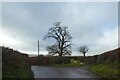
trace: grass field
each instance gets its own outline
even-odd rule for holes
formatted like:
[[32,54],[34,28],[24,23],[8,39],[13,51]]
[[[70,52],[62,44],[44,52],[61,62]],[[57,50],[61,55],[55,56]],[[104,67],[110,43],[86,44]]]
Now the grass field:
[[84,66],[80,64],[76,64],[70,63],[72,64],[54,64],[51,66],[58,67],[79,67]]
[[84,64],[78,60],[75,60],[71,59],[70,62],[70,64],[54,64],[51,66],[58,67],[79,67],[84,66]]

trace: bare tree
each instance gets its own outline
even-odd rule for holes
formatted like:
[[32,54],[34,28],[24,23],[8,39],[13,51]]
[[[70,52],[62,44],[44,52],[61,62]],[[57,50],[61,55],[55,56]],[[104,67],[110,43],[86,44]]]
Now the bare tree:
[[51,54],[53,55],[58,54],[60,56],[67,55],[71,55],[71,45],[72,45],[71,41],[72,37],[70,35],[68,31],[68,28],[66,26],[62,26],[61,27],[60,22],[56,22],[53,27],[50,28],[47,34],[48,35],[45,35],[44,39],[48,38],[52,38],[56,40],[56,44],[55,42],[54,45],[48,46],[47,49],[50,55]]
[[88,52],[89,48],[87,46],[83,45],[82,47],[81,45],[79,49],[78,47],[79,52],[82,52],[85,58],[85,54]]

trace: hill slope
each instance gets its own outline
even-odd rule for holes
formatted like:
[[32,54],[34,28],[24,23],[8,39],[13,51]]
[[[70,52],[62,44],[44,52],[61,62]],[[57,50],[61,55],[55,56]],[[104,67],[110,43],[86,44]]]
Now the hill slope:
[[[90,66],[90,70],[94,73],[95,73],[100,76],[104,78],[108,78],[108,79],[105,80],[112,80],[110,79],[109,78],[116,78],[120,77],[120,48],[114,50],[113,50],[112,50],[99,55],[91,56],[93,57],[88,57],[87,61],[86,59],[86,64],[87,62]],[[118,79],[112,79],[115,80],[120,80]]]
[[23,54],[19,52],[9,48],[3,47],[2,48],[2,79],[5,80],[3,79],[7,80],[4,78],[20,78],[18,79],[23,80],[23,78],[30,78],[28,80],[32,79],[34,77],[32,73],[30,65],[28,63],[28,58],[27,60],[28,56],[27,54]]

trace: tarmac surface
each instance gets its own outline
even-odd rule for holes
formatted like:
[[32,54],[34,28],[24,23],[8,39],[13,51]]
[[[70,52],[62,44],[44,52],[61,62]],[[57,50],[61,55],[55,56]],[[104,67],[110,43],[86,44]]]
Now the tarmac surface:
[[33,71],[35,79],[36,78],[98,78],[96,75],[90,72],[85,68],[75,67],[55,67],[41,66],[31,66],[32,71]]

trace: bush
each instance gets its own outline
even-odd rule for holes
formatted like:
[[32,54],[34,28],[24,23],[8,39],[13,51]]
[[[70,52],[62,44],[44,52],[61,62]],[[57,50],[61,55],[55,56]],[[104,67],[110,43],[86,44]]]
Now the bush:
[[[30,64],[29,64],[27,59],[28,57],[28,55],[25,55],[17,51],[14,51],[13,49],[2,47],[2,77],[3,79],[1,80],[7,80],[4,78],[21,78],[20,80],[22,80],[22,78],[29,78],[34,78],[34,76],[31,70],[31,68]],[[25,79],[28,80],[30,79]]]

